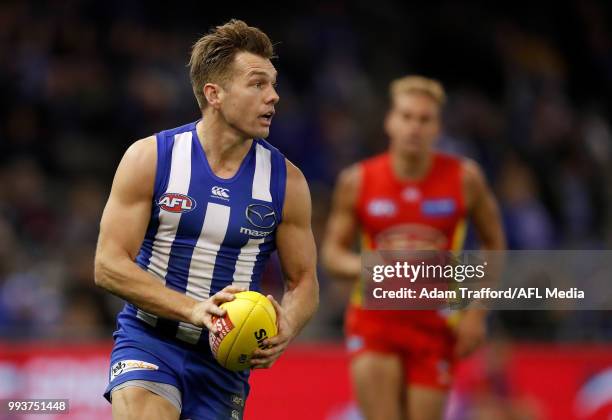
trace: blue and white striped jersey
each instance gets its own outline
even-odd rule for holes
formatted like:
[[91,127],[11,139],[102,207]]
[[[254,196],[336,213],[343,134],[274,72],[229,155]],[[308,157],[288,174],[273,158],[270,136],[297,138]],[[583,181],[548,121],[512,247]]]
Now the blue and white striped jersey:
[[[218,178],[211,169],[196,132],[195,122],[157,134],[157,168],[151,217],[142,246],[136,260],[137,264],[168,287],[200,300],[206,299],[230,284],[244,287],[249,290],[259,290],[264,265],[276,247],[275,238],[276,228],[281,221],[286,181],[286,165],[284,156],[275,148],[263,140],[255,139],[249,151],[235,175],[228,179]],[[203,334],[201,329],[187,323],[158,318],[128,303],[118,317],[119,327],[124,321],[136,326],[143,321],[163,333],[193,344],[207,343],[207,334]]]

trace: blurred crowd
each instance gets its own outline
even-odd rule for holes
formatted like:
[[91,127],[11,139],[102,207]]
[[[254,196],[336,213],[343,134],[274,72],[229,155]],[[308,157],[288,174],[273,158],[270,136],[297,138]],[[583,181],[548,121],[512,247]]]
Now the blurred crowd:
[[[472,157],[482,165],[499,200],[511,249],[610,249],[612,244],[612,127],[612,34],[610,28],[610,5],[592,0],[567,2],[554,8],[532,5],[528,11],[513,9],[492,11],[484,4],[450,1],[419,4],[383,0],[355,5],[345,0],[301,6],[281,18],[261,8],[230,16],[207,10],[204,2],[181,2],[174,8],[154,2],[24,1],[0,3],[0,277],[0,338],[109,338],[122,302],[93,286],[93,260],[100,216],[120,157],[131,141],[199,118],[186,67],[190,45],[210,27],[236,16],[265,30],[277,44],[280,101],[269,140],[302,169],[309,180],[314,204],[313,226],[317,240],[321,240],[335,176],[344,166],[387,147],[381,122],[387,106],[387,86],[391,79],[413,72],[440,79],[448,89],[449,101],[444,114],[445,130],[438,146],[444,150]],[[493,324],[520,337],[551,339],[599,339],[612,336],[612,326],[606,312],[585,311],[577,313],[547,313],[533,317],[526,313],[498,313]],[[342,311],[348,288],[320,272],[323,305],[305,336],[312,338],[340,338]],[[269,288],[281,290],[278,266],[271,264],[266,279]]]

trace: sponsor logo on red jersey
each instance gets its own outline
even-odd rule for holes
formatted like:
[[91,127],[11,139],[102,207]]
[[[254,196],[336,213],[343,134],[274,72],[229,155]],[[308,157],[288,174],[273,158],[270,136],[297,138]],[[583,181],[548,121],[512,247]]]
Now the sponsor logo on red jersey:
[[421,198],[421,193],[419,189],[415,187],[411,186],[409,186],[404,189],[401,194],[403,199],[407,202],[416,202],[420,200]]
[[367,210],[370,215],[376,217],[389,217],[395,215],[397,211],[397,207],[393,200],[389,199],[382,198],[378,198],[372,200],[368,203]]
[[450,197],[444,198],[423,200],[421,208],[423,214],[429,216],[438,217],[442,217],[449,216],[455,213],[457,207],[455,199]]

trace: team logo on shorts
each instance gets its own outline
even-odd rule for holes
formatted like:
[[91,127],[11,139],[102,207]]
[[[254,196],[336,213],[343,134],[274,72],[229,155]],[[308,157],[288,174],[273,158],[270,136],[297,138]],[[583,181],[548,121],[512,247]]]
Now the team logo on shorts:
[[116,363],[111,367],[110,377],[110,381],[114,380],[118,376],[125,373],[132,371],[139,370],[158,370],[158,366],[144,361],[134,360],[124,360]]
[[191,197],[187,195],[176,193],[167,193],[161,196],[157,204],[163,210],[173,213],[184,213],[192,211],[196,206],[196,201]]

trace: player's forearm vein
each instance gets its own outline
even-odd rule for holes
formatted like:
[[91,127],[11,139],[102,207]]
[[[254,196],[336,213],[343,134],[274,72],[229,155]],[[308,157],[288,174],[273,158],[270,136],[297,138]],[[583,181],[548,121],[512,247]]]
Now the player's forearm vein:
[[[283,298],[282,305],[287,311],[287,317],[294,328],[295,336],[299,333],[316,312],[319,304],[319,289],[318,282],[315,277],[309,277],[301,280],[295,288],[286,290]],[[292,283],[288,282],[289,286]]]

